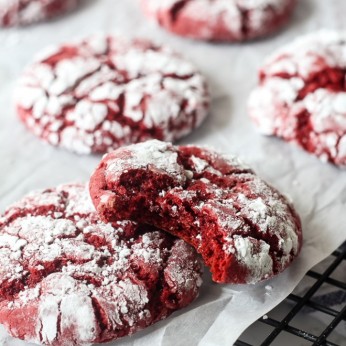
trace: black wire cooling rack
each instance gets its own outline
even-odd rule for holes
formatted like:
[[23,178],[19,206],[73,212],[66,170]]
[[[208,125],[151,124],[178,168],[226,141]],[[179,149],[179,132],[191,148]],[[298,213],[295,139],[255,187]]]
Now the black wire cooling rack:
[[[251,334],[251,328],[260,328],[268,331],[264,340],[259,340],[256,344],[243,341],[245,333],[233,346],[265,346],[269,345],[274,346],[281,346],[280,337],[284,337],[285,333],[289,333],[292,346],[300,345],[325,346],[346,346],[346,338],[338,337],[337,344],[333,340],[333,333],[336,333],[337,328],[346,328],[346,241],[342,246],[331,255],[329,259],[317,267],[307,273],[305,279],[309,281],[309,285],[305,289],[302,294],[291,293],[282,304],[289,307],[288,312],[281,318],[273,318],[270,313],[264,316],[255,323],[247,332]],[[303,320],[313,315],[319,314],[322,321],[322,330],[316,333],[299,328],[300,326],[292,322],[300,314],[304,314]],[[331,293],[318,296],[318,294],[327,284]],[[333,274],[339,270],[338,279],[333,278]],[[337,305],[337,309],[333,306]]]

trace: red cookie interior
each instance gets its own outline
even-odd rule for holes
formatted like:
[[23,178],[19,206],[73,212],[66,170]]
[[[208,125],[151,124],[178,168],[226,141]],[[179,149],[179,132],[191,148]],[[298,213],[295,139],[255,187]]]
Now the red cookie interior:
[[208,149],[194,146],[176,146],[158,141],[150,141],[122,148],[105,156],[90,179],[90,193],[101,219],[111,221],[127,218],[156,226],[181,238],[195,247],[211,270],[214,281],[221,283],[254,283],[268,278],[284,270],[298,254],[302,243],[302,236],[300,219],[292,206],[285,197],[254,174],[251,169],[243,166],[235,159],[226,157]]

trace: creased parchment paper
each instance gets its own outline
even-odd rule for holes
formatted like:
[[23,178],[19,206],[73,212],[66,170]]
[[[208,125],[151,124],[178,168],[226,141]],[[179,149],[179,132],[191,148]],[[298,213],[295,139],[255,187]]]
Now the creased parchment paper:
[[[250,324],[273,308],[289,294],[309,269],[328,255],[346,239],[346,171],[326,164],[294,147],[274,138],[266,138],[256,133],[246,114],[246,102],[250,91],[256,83],[256,72],[266,55],[297,36],[320,28],[345,29],[346,1],[330,0],[301,0],[295,13],[294,20],[285,30],[271,38],[251,43],[231,45],[196,42],[173,36],[145,20],[140,12],[137,0],[85,0],[80,9],[55,21],[21,29],[0,29],[0,210],[32,190],[72,181],[86,181],[101,157],[80,157],[66,151],[56,149],[44,144],[25,130],[16,117],[12,101],[12,91],[16,80],[25,65],[30,62],[34,54],[47,45],[100,31],[151,38],[160,43],[168,44],[195,63],[209,79],[213,98],[211,113],[204,125],[181,142],[210,145],[225,152],[238,155],[255,169],[259,175],[290,196],[302,217],[305,239],[301,255],[287,271],[272,280],[252,286],[213,285],[208,272],[199,298],[190,307],[143,331],[110,344],[115,346],[168,345],[231,345]],[[30,344],[9,338],[4,330],[0,328],[0,346],[25,346]]]

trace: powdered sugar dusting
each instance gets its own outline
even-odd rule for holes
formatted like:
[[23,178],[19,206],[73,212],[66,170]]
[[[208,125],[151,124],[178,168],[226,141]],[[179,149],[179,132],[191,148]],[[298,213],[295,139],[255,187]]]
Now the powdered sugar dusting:
[[[225,237],[224,250],[235,255],[240,263],[248,268],[248,283],[254,283],[260,279],[273,276],[274,270],[274,259],[277,270],[281,271],[292,261],[292,255],[298,254],[301,245],[299,235],[297,228],[296,219],[290,215],[288,201],[279,196],[277,192],[257,177],[256,178],[246,183],[247,187],[244,192],[223,201],[223,204],[227,206],[229,212],[236,216],[228,217],[223,214],[225,228],[230,232]],[[238,234],[243,234],[247,238],[241,239]],[[275,249],[271,248],[274,244],[272,239],[275,239]],[[257,238],[252,235],[255,230]],[[279,251],[280,255],[276,256]]]
[[153,162],[155,170],[160,171],[171,176],[176,180],[183,184],[186,179],[186,174],[184,169],[177,163],[178,155],[176,149],[171,144],[155,140],[151,140],[139,144],[128,146],[124,149],[120,149],[106,156],[107,163],[106,176],[109,181],[116,181],[120,176],[120,175],[129,170],[134,170],[150,168]]
[[318,156],[339,165],[346,165],[346,158],[339,141],[346,133],[346,93],[344,84],[346,63],[346,33],[323,30],[300,38],[273,54],[267,61],[261,71],[261,82],[259,87],[251,94],[249,102],[249,114],[262,133],[268,135],[275,135],[297,144]]
[[250,238],[244,238],[240,236],[234,236],[234,241],[235,255],[238,261],[246,266],[248,273],[248,283],[255,283],[266,277],[272,276],[273,268],[273,261],[270,255],[270,246],[263,241]]
[[[9,208],[1,219],[0,230],[0,322],[8,329],[11,334],[34,342],[47,344],[58,343],[62,345],[88,345],[92,343],[107,341],[131,333],[169,315],[175,309],[186,305],[197,296],[200,283],[201,267],[193,250],[185,245],[154,229],[150,233],[141,232],[138,225],[129,221],[118,222],[111,225],[100,222],[91,203],[86,186],[72,184],[59,186],[58,188],[34,193]],[[185,298],[174,308],[165,306],[164,300],[153,308],[150,298],[156,283],[137,278],[139,269],[144,271],[181,276],[190,282],[177,282],[174,293]],[[34,316],[30,316],[27,323],[32,325],[24,330],[11,316],[20,314],[25,317],[26,309],[32,309]],[[184,258],[184,266],[175,259],[175,251],[181,251],[184,246],[187,253]],[[109,320],[106,334],[100,319]]]
[[289,16],[295,4],[295,0],[213,0],[195,1],[187,0],[182,2],[178,0],[142,0],[143,7],[149,16],[153,18],[161,25],[174,32],[182,35],[200,39],[211,40],[223,40],[236,41],[249,39],[261,36],[267,34],[276,29],[283,24]]
[[93,152],[106,152],[123,145],[155,138],[171,141],[182,137],[201,124],[207,114],[209,103],[209,97],[205,80],[193,65],[164,47],[158,47],[147,41],[127,41],[119,37],[96,35],[81,41],[73,42],[56,47],[50,47],[48,51],[39,54],[38,58],[26,70],[21,78],[15,95],[19,116],[33,133],[55,146],[60,146],[81,154],[87,154]]
[[[276,190],[258,177],[247,167],[234,158],[226,157],[212,150],[196,146],[175,147],[170,144],[157,141],[125,147],[105,156],[91,182],[91,194],[95,204],[101,215],[105,218],[116,209],[120,219],[123,211],[115,206],[126,203],[126,216],[144,222],[151,223],[188,241],[201,253],[207,265],[211,266],[213,277],[216,282],[253,283],[271,277],[286,268],[299,253],[302,241],[300,220],[289,201]],[[155,186],[155,178],[148,177],[127,179],[125,175],[132,170],[162,172],[162,180],[174,177],[176,183],[173,187],[169,184],[156,194],[151,193]],[[133,180],[137,197],[141,197],[145,202],[138,207],[140,211],[131,213],[132,208],[137,208],[136,200],[131,199],[132,189],[130,184]],[[99,179],[101,173],[107,183],[100,189],[96,189],[92,186],[95,178]],[[150,191],[146,193],[146,181],[151,179]],[[173,167],[169,158],[174,153]],[[237,267],[242,269],[242,275],[237,274]],[[119,191],[126,191],[124,199]],[[112,203],[107,199],[112,194]],[[237,263],[228,267],[228,262]],[[152,219],[147,213],[155,214]]]
[[[223,251],[228,254],[234,254],[241,265],[247,268],[246,283],[254,283],[274,275],[276,270],[283,271],[292,260],[292,256],[298,255],[301,244],[299,236],[300,231],[297,227],[296,218],[291,213],[288,201],[270,186],[256,176],[244,175],[238,178],[247,180],[240,191],[236,188],[234,192],[208,184],[208,190],[213,191],[214,199],[203,203],[202,211],[216,215],[223,234]],[[275,270],[273,259],[275,263]]]
[[79,1],[77,0],[29,0],[31,1],[23,0],[0,0],[0,26],[7,26],[28,25],[54,16],[66,11],[71,10],[76,7]]

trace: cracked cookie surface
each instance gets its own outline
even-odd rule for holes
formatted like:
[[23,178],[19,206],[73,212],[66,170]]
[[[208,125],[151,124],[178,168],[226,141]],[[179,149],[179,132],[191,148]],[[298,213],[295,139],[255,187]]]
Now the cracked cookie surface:
[[144,328],[168,316],[174,311],[187,305],[196,298],[201,282],[201,264],[194,249],[186,243],[152,227],[142,226],[130,221],[124,221],[107,224],[101,222],[96,214],[85,185],[71,184],[30,194],[9,208],[0,219],[0,321],[12,336],[38,344],[60,346],[86,345],[113,340]]
[[204,77],[200,74],[194,66],[167,48],[158,46],[148,41],[140,40],[128,41],[120,37],[97,35],[77,42],[73,42],[50,48],[38,56],[35,62],[28,67],[19,81],[15,94],[15,98],[19,117],[34,134],[52,145],[61,147],[80,154],[104,153],[124,145],[155,139],[173,141],[186,135],[201,124],[207,115],[209,106],[209,95]]
[[156,226],[179,237],[195,247],[211,270],[214,281],[221,283],[254,283],[271,277],[283,271],[299,253],[302,243],[302,233],[300,220],[292,205],[282,194],[255,175],[252,170],[244,166],[235,158],[227,157],[207,148],[192,146],[174,146],[168,143],[154,140],[121,148],[105,156],[90,179],[90,194],[102,220],[113,221],[127,218]]
[[340,166],[346,166],[346,33],[323,30],[299,38],[290,44],[280,49],[271,56],[260,70],[259,75],[260,80],[259,85],[251,94],[248,107],[250,116],[260,132],[266,135],[274,135],[299,146],[308,152],[314,154],[324,161],[330,162]]
[[79,2],[79,0],[0,0],[0,27],[21,26],[27,25],[54,17],[75,8]]
[[290,18],[297,0],[184,0],[141,0],[143,9],[147,15],[155,20],[159,25],[176,34],[187,37],[198,39],[214,41],[243,41],[257,38],[263,36],[269,35],[281,28]]

